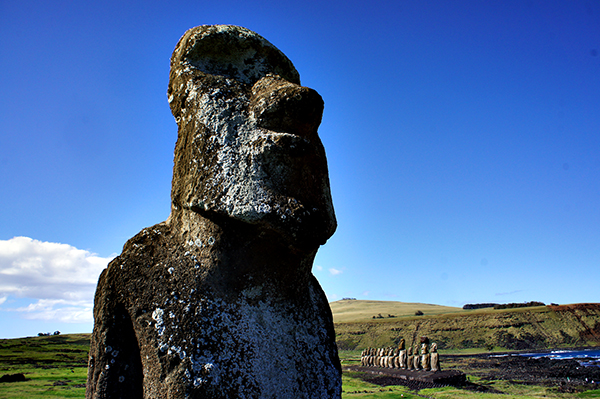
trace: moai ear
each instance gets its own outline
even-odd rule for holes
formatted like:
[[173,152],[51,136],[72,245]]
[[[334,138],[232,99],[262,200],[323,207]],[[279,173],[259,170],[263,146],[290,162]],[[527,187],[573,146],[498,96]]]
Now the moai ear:
[[186,64],[204,73],[234,79],[242,83],[251,85],[269,73],[278,75],[290,82],[300,84],[299,74],[289,59],[273,45],[261,36],[245,28],[231,25],[212,25],[210,26],[200,26],[189,30],[180,40],[171,59],[171,65]]

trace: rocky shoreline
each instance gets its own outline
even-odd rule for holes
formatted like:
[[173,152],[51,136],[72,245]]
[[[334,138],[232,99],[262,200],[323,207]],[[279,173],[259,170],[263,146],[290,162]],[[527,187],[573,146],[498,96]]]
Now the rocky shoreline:
[[464,368],[469,370],[468,374],[478,377],[486,381],[502,380],[517,384],[548,386],[557,388],[561,392],[579,392],[587,390],[600,388],[600,366],[584,366],[578,361],[574,359],[555,359],[546,357],[534,358],[523,356],[515,356],[491,357],[487,355],[483,356],[463,357]]
[[[587,367],[579,361],[574,359],[557,359],[545,357],[538,358],[523,356],[521,352],[512,352],[499,354],[451,355],[442,355],[442,371],[437,373],[428,373],[414,372],[414,376],[404,376],[408,371],[371,367],[347,366],[343,370],[359,372],[362,380],[381,386],[398,385],[404,385],[416,391],[425,388],[430,388],[451,385],[479,392],[501,393],[492,387],[493,382],[501,380],[510,382],[511,384],[536,385],[555,388],[558,392],[567,393],[581,392],[592,389],[600,389],[600,359],[586,358]],[[462,374],[463,378],[450,381],[436,379],[434,375],[442,373],[454,373],[458,376]],[[474,383],[469,380],[469,376],[478,377],[478,383]]]

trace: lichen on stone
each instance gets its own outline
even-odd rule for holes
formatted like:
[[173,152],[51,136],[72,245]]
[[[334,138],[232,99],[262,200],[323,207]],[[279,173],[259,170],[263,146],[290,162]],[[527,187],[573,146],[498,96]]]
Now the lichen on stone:
[[113,260],[99,278],[94,310],[95,323],[90,352],[86,398],[116,397],[224,398],[341,398],[341,372],[331,314],[325,295],[311,272],[315,251],[335,232],[336,222],[331,199],[325,153],[317,132],[324,103],[316,91],[300,86],[300,77],[290,60],[265,39],[245,28],[220,25],[195,27],[184,34],[172,55],[168,101],[178,127],[171,196],[172,204],[169,220],[143,230],[125,244],[122,254]]

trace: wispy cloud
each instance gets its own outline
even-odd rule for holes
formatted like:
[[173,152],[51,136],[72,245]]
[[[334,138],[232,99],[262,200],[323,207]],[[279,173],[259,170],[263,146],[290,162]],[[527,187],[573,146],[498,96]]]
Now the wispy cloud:
[[523,292],[523,290],[516,290],[514,291],[501,293],[497,293],[494,295],[499,296],[503,296],[512,295],[518,293]]
[[338,275],[342,273],[342,271],[334,268],[330,268],[329,270],[330,274],[336,276],[334,275]]
[[9,240],[0,240],[0,305],[5,304],[9,296],[20,298],[29,298],[35,301],[27,306],[5,310],[20,312],[28,319],[51,320],[78,323],[92,321],[92,314],[94,290],[100,273],[112,258],[104,258],[85,250],[81,250],[66,244],[44,242],[25,237],[16,237]]
[[319,265],[316,265],[314,266],[315,270],[320,271],[324,270],[323,269],[323,267]]
[[92,321],[93,303],[90,301],[78,301],[78,302],[62,300],[53,300],[41,299],[27,306],[14,309],[14,311],[23,312],[24,318],[49,321],[57,321],[69,323],[84,323]]

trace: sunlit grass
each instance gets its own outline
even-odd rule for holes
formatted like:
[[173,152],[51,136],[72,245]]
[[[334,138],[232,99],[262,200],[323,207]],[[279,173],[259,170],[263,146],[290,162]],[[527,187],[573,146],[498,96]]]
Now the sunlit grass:
[[35,399],[51,397],[60,398],[84,398],[87,373],[87,360],[89,348],[89,334],[74,334],[44,337],[35,337],[16,339],[0,339],[0,375],[13,374],[22,374],[29,380],[21,382],[0,383],[0,399]]
[[47,369],[24,367],[21,368],[12,370],[8,373],[4,370],[0,371],[1,374],[7,374],[23,373],[29,381],[6,383],[0,383],[0,398],[7,399],[35,399],[51,397],[60,398],[85,398],[85,385],[87,374],[87,367],[63,368],[53,368]]
[[[366,321],[384,321],[388,320],[392,321],[399,317],[414,317],[416,311],[421,311],[426,315],[438,315],[448,313],[464,312],[461,308],[419,303],[410,303],[391,301],[348,300],[342,300],[330,303],[330,307],[332,311],[335,323]],[[379,316],[380,314],[382,318],[373,319],[373,316]],[[390,315],[395,317],[389,317]]]
[[343,388],[342,398],[360,398],[364,399],[379,398],[383,399],[410,398],[418,398],[409,389],[403,386],[395,386],[383,387],[360,380],[360,373],[350,372],[345,372],[342,377]]
[[[37,337],[12,340],[0,340],[0,375],[22,373],[29,380],[22,382],[0,383],[0,399],[39,399],[51,397],[56,398],[85,398],[86,364],[89,347],[89,334],[81,335],[67,335],[56,337]],[[347,371],[342,376],[343,387],[342,398],[379,399],[420,398],[425,397],[437,399],[463,398],[467,399],[552,398],[600,398],[600,390],[593,390],[578,394],[560,393],[555,388],[532,385],[522,385],[500,380],[488,381],[474,375],[468,375],[468,379],[472,384],[476,384],[489,392],[479,392],[462,388],[450,387],[430,389],[425,389],[415,392],[404,386],[380,386],[361,380],[362,373]],[[360,364],[360,351],[340,351],[340,356],[343,366]],[[465,367],[466,363],[456,363],[457,368]]]
[[600,390],[592,390],[581,393],[580,393],[576,396],[579,398],[600,398]]

